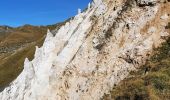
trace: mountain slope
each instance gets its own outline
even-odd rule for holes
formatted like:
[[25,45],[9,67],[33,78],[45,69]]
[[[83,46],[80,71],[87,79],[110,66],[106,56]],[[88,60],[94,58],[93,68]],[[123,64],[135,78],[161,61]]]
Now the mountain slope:
[[170,98],[170,37],[166,42],[161,45],[162,46],[153,50],[155,50],[152,55],[151,58],[148,59],[147,63],[138,69],[138,71],[135,71],[131,72],[129,76],[121,82],[120,83],[120,84],[116,86],[107,94],[105,94],[102,100],[169,100]]
[[28,59],[32,60],[34,58],[35,48],[36,50],[35,46],[41,47],[44,41],[46,34],[46,30],[49,29],[56,29],[56,30],[64,23],[59,23],[59,24],[44,26],[40,26],[42,27],[27,25],[15,28],[10,28],[12,27],[6,28],[9,26],[6,26],[0,29],[1,33],[2,32],[0,36],[2,37],[0,40],[1,41],[0,46],[0,90],[1,90],[6,86],[7,86],[20,74],[23,69],[24,63],[25,58],[28,57]]
[[128,76],[131,71],[137,70],[140,66],[144,65],[146,61],[152,53],[154,48],[158,47],[161,43],[165,42],[169,34],[166,30],[169,19],[169,2],[161,2],[157,0],[95,0],[92,5],[88,4],[88,8],[85,12],[81,12],[77,15],[58,30],[54,30],[55,35],[48,31],[47,36],[42,47],[36,49],[34,58],[31,62],[26,58],[24,65],[24,69],[20,75],[4,91],[0,93],[0,99],[5,100],[7,99],[12,100],[74,100],[98,100],[102,98],[104,94],[109,92],[113,87]]

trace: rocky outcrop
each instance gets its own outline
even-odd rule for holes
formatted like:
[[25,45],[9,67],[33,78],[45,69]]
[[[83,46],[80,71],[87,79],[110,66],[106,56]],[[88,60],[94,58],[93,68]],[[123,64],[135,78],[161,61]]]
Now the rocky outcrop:
[[[15,81],[11,83],[9,87],[5,88],[3,92],[0,95],[0,100],[87,100],[98,100],[114,86],[124,79],[128,75],[130,71],[135,70],[142,65],[149,56],[153,48],[159,46],[164,40],[161,35],[166,32],[166,37],[170,35],[167,33],[165,28],[170,17],[163,19],[160,18],[165,14],[167,14],[169,10],[162,12],[170,3],[163,4],[154,0],[134,0],[132,4],[130,0],[94,0],[94,2],[90,5],[86,11],[78,14],[73,19],[68,22],[57,31],[56,32],[55,36],[49,31],[48,31],[46,39],[42,47],[36,49],[34,60],[30,61],[26,58],[23,72],[21,73]],[[142,4],[145,6],[139,6]]]
[[157,2],[159,0],[136,0],[137,4],[141,7],[146,6],[154,6]]

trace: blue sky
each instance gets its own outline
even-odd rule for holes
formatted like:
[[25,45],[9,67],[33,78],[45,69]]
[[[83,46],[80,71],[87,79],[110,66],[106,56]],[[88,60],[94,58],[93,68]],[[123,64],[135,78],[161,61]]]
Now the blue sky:
[[26,24],[37,25],[48,25],[63,21],[68,18],[77,14],[77,9],[79,8],[83,9],[87,7],[88,3],[92,0],[1,0],[0,7],[0,25],[7,25],[16,27],[19,26]]

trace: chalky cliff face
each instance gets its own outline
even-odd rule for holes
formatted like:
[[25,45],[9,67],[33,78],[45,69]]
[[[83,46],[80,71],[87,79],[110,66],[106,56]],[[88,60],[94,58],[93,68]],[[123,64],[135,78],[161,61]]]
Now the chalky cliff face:
[[0,95],[0,100],[98,100],[113,87],[126,77],[130,71],[135,70],[142,65],[143,65],[154,47],[159,46],[169,35],[165,28],[170,18],[170,3],[168,2],[156,0],[96,0],[90,5],[88,5],[88,9],[82,14],[79,9],[79,14],[74,17],[71,21],[67,23],[54,33],[48,31],[46,39],[42,47],[36,49],[35,56],[33,61],[25,60],[24,70],[15,81],[11,83],[9,87],[5,88],[3,92]]

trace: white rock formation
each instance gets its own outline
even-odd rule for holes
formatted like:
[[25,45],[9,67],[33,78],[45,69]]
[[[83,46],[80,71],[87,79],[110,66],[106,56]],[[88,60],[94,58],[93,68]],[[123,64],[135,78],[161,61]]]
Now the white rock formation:
[[81,12],[81,9],[78,9],[78,14],[82,13]]
[[[154,26],[154,24],[148,24],[150,22],[156,18],[160,10],[159,9],[162,4],[156,3],[154,1],[155,6],[150,6],[138,7],[137,5],[132,7],[128,7],[128,2],[125,0],[95,0],[92,5],[88,7],[87,11],[80,13],[74,17],[74,19],[67,23],[58,30],[55,36],[49,31],[47,32],[47,36],[43,45],[41,48],[36,47],[36,50],[34,60],[30,61],[26,58],[23,72],[19,75],[17,79],[12,82],[9,87],[5,88],[3,92],[0,93],[0,100],[98,100],[106,93],[116,84],[117,84],[126,77],[130,71],[135,70],[141,65],[145,63],[145,59],[147,59],[147,55],[151,53],[153,47],[157,46],[164,41],[161,37],[165,32],[167,37],[168,35],[160,22]],[[136,0],[139,2],[149,1],[151,2],[156,0]],[[161,19],[162,23],[166,23],[166,20],[162,20]],[[147,26],[146,31],[142,31]]]

